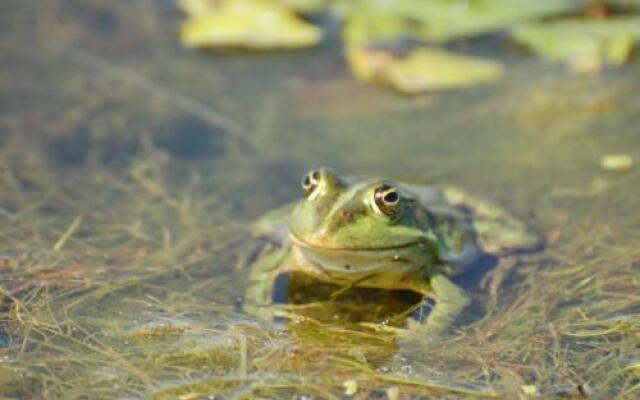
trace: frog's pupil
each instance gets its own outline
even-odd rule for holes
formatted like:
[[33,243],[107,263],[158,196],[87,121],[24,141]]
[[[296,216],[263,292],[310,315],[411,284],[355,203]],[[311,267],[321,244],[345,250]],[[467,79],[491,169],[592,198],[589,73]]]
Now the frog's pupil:
[[308,187],[311,185],[310,179],[308,175],[307,175],[304,180],[303,182],[303,186]]
[[313,179],[317,181],[320,179],[320,172],[318,171],[314,171],[312,174]]
[[398,201],[399,197],[397,192],[389,192],[383,198],[385,202],[392,204],[396,203]]

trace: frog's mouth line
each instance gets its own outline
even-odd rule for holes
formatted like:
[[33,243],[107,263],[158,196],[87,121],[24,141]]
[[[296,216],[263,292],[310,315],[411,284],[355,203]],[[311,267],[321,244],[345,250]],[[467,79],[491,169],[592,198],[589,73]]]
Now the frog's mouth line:
[[372,251],[370,252],[404,249],[409,247],[422,245],[424,243],[422,240],[418,240],[411,242],[403,244],[390,246],[368,247],[327,247],[314,245],[307,242],[299,238],[294,234],[290,232],[289,235],[290,238],[295,244],[311,249],[326,251],[334,251],[365,252]]
[[323,281],[344,286],[352,286],[385,289],[402,289],[415,290],[415,277],[423,275],[421,267],[428,261],[414,248],[424,246],[424,242],[418,241],[396,246],[390,246],[378,248],[326,248],[311,245],[291,235],[293,245],[291,249],[292,255],[300,270]]

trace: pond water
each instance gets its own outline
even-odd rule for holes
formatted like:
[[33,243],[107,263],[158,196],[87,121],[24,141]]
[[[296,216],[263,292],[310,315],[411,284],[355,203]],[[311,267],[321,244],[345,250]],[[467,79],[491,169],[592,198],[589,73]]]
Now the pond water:
[[[514,398],[538,391],[545,399],[557,395],[628,399],[640,397],[640,167],[623,172],[602,170],[601,159],[608,154],[626,154],[640,161],[640,62],[594,74],[573,74],[490,37],[476,45],[508,65],[504,79],[470,89],[405,97],[354,81],[335,40],[314,50],[252,54],[241,52],[198,52],[181,48],[175,35],[181,18],[170,1],[116,2],[94,0],[34,1],[0,5],[0,309],[0,398],[236,398],[343,398],[355,390],[355,398]],[[398,340],[390,333],[346,324],[306,320],[276,325],[244,313],[239,305],[248,278],[247,261],[257,249],[246,227],[265,212],[299,198],[299,182],[306,170],[325,165],[350,176],[382,176],[413,183],[455,184],[504,206],[545,237],[544,249],[516,255],[456,281],[468,291],[476,306],[437,346]]]

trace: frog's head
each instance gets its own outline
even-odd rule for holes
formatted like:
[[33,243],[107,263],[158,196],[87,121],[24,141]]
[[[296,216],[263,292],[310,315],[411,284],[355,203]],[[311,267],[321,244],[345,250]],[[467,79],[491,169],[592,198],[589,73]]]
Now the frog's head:
[[[352,281],[368,274],[384,275],[386,280],[392,275],[400,279],[407,274],[423,270],[424,266],[433,265],[439,260],[437,235],[433,230],[433,221],[428,212],[416,202],[412,196],[390,181],[377,180],[348,184],[329,169],[319,169],[307,173],[302,182],[303,200],[296,205],[291,216],[289,229],[295,255],[311,269]],[[397,282],[377,282],[375,286],[398,287]]]

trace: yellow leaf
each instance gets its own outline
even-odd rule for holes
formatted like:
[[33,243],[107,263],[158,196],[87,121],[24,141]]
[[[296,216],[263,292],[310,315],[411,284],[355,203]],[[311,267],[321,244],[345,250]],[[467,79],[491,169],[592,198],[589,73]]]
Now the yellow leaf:
[[357,391],[358,389],[358,385],[356,381],[352,379],[343,382],[343,386],[345,389],[345,395],[350,396],[354,395]]
[[503,68],[501,64],[493,61],[460,55],[433,48],[422,48],[412,51],[407,57],[400,57],[383,50],[376,50],[361,46],[352,45],[347,50],[347,58],[355,75],[362,81],[386,84],[403,93],[408,94],[420,93],[428,90],[467,87],[480,83],[493,81],[498,79],[502,76]]
[[606,170],[615,171],[626,171],[631,169],[633,165],[633,160],[630,155],[622,154],[610,154],[602,157],[601,162],[601,167]]
[[260,49],[305,47],[317,44],[322,38],[322,33],[319,28],[300,19],[292,12],[278,3],[255,0],[235,0],[233,1],[220,1],[215,9],[206,9],[203,13],[194,15],[184,23],[181,32],[181,42],[188,47],[230,47]]

